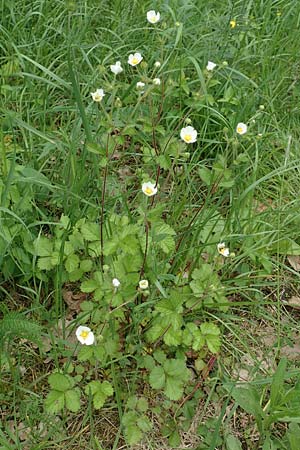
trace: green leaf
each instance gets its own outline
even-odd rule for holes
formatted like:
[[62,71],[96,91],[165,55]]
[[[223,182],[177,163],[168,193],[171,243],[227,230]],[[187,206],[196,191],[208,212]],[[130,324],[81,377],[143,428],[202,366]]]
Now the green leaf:
[[183,381],[187,381],[189,378],[189,372],[183,359],[170,359],[165,362],[163,366],[165,371],[168,376],[174,377],[182,380]]
[[78,353],[78,360],[81,361],[86,361],[93,357],[93,346],[89,346],[83,345],[80,349]]
[[279,363],[275,373],[272,380],[270,392],[270,411],[272,411],[277,405],[280,399],[284,382],[284,377],[286,372],[287,362],[286,358],[282,358]]
[[55,390],[51,390],[47,396],[45,400],[45,408],[48,413],[55,414],[59,412],[64,408],[65,400],[65,396],[64,392]]
[[208,168],[204,167],[200,167],[198,170],[199,175],[203,182],[208,186],[210,186],[212,181],[212,174],[210,170]]
[[290,450],[299,450],[300,434],[300,426],[294,423],[289,424],[289,428],[286,434],[289,442],[290,448]]
[[183,304],[184,299],[179,296],[173,296],[170,298],[164,299],[158,302],[156,306],[155,305],[155,310],[165,315],[177,313],[181,313],[183,310],[182,304]]
[[180,446],[181,442],[181,438],[178,431],[177,430],[173,430],[168,439],[168,441],[169,445],[173,448],[176,448]]
[[86,143],[86,149],[90,152],[99,155],[105,155],[105,148],[104,148],[98,144],[90,141]]
[[125,427],[125,431],[124,432],[126,441],[128,445],[132,445],[131,446],[136,444],[141,440],[142,436],[142,431],[134,424],[135,425],[130,425]]
[[59,391],[64,392],[73,387],[73,380],[69,376],[56,372],[58,373],[53,373],[48,377],[48,381],[52,389]]
[[92,260],[90,259],[85,259],[80,262],[80,269],[84,272],[90,272],[92,270],[93,264]]
[[239,440],[234,436],[230,434],[231,435],[227,435],[225,440],[226,444],[226,449],[229,450],[242,450],[242,446]]
[[141,411],[142,412],[146,412],[148,408],[148,402],[146,398],[144,397],[142,397],[138,399],[136,405],[137,410]]
[[164,387],[165,383],[165,376],[164,369],[160,366],[155,366],[150,373],[149,380],[151,387],[155,389],[161,389]]
[[100,234],[100,229],[98,224],[94,223],[84,223],[81,227],[81,231],[84,238],[86,240],[90,242],[99,240]]
[[219,351],[221,343],[219,338],[220,332],[219,328],[215,325],[216,324],[206,322],[206,323],[201,324],[200,328],[201,332],[205,338],[206,343],[209,349],[212,353],[216,353]]
[[41,236],[34,241],[34,245],[35,253],[37,256],[45,257],[46,256],[51,256],[53,251],[53,243],[48,238]]
[[69,273],[69,280],[72,282],[79,281],[83,276],[84,272],[79,268],[80,269],[77,269]]
[[278,446],[275,444],[270,436],[267,436],[264,441],[262,448],[262,450],[278,450]]
[[163,250],[163,252],[167,254],[174,250],[175,246],[175,242],[173,236],[176,234],[174,230],[167,224],[163,222],[159,222],[157,223],[153,223],[152,234],[154,243]]
[[167,377],[166,379],[166,383],[164,391],[167,397],[171,400],[178,400],[182,397],[184,388],[182,380],[177,380],[176,378],[172,377]]
[[144,415],[143,415],[139,417],[137,421],[137,425],[143,432],[147,432],[151,430],[152,428],[152,424],[148,418]]
[[[206,343],[209,350],[214,354],[219,352],[221,346],[221,342],[219,337],[217,336],[210,335],[206,336]],[[194,349],[194,346],[193,347]]]
[[80,286],[81,291],[86,293],[90,293],[94,291],[98,288],[99,288],[99,282],[93,278],[82,282]]
[[252,414],[257,419],[264,417],[265,414],[260,405],[260,397],[258,393],[255,388],[250,386],[246,388],[242,387],[236,387],[232,390],[231,394],[232,396],[238,404],[240,406],[249,414]]
[[93,402],[95,409],[100,409],[104,404],[107,398],[113,394],[113,388],[111,384],[107,381],[105,381],[102,383],[99,381],[92,381],[87,385],[85,389],[85,393],[88,395],[90,392],[93,396]]
[[55,266],[52,261],[52,257],[51,256],[49,257],[42,257],[38,259],[37,265],[40,270],[52,270]]
[[78,412],[80,408],[80,394],[78,389],[73,389],[65,392],[65,400],[67,409],[68,409],[72,412]]
[[300,246],[293,240],[289,238],[285,238],[280,240],[280,241],[273,244],[272,245],[270,249],[271,252],[286,255],[300,255]]
[[77,255],[73,253],[68,256],[65,262],[65,267],[68,273],[75,271],[78,268],[80,260],[78,256]]
[[163,339],[166,345],[171,346],[177,346],[181,344],[182,342],[182,330],[175,324],[180,320],[182,323],[182,318],[180,315],[176,315],[179,317],[174,317],[174,322],[175,326],[171,326],[164,334]]
[[193,341],[192,346],[193,350],[198,351],[203,348],[203,347],[205,344],[205,339],[200,330],[198,329],[194,331],[193,336]]

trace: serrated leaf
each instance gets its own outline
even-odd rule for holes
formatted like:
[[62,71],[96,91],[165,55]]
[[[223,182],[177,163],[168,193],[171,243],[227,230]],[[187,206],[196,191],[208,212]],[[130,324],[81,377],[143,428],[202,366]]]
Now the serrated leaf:
[[74,254],[70,254],[65,261],[65,267],[68,273],[75,271],[78,268],[80,260],[78,256],[77,255],[73,253]]
[[143,432],[147,432],[151,430],[152,428],[152,424],[150,420],[144,415],[143,415],[139,417],[137,421],[137,425]]
[[86,386],[85,390],[86,394],[92,393],[93,397],[93,402],[95,409],[100,409],[104,404],[107,398],[113,394],[113,388],[111,384],[107,381],[102,382],[98,381],[92,381]]
[[183,382],[172,377],[167,377],[165,386],[164,391],[166,396],[171,400],[178,400],[182,397],[183,393]]
[[165,373],[162,367],[160,366],[155,366],[150,373],[149,378],[149,382],[152,388],[157,389],[161,389],[164,387],[165,383]]
[[38,260],[37,265],[40,270],[44,270],[49,271],[47,270],[52,270],[55,266],[52,262],[52,258],[51,256],[49,257],[40,257]]
[[90,359],[93,355],[93,346],[87,346],[85,345],[81,347],[78,353],[78,360],[81,361],[86,361]]
[[166,314],[181,313],[183,310],[182,304],[183,304],[184,299],[177,296],[178,297],[173,297],[165,299],[162,300],[157,303],[155,307],[155,310],[161,313]]
[[138,415],[136,411],[130,410],[132,411],[128,411],[125,413],[124,414],[122,418],[122,425],[126,427],[131,426],[135,426],[139,416]]
[[93,278],[82,282],[80,286],[81,291],[86,293],[90,293],[94,291],[98,288],[100,287],[99,284],[99,282]]
[[198,169],[198,171],[199,175],[203,182],[208,186],[210,186],[212,181],[212,175],[211,171],[207,168],[206,167],[202,167]]
[[83,223],[81,227],[81,232],[85,240],[86,240],[90,242],[99,240],[100,233],[100,229],[98,224],[94,223]]
[[65,392],[65,400],[67,409],[68,409],[72,412],[78,412],[80,408],[80,395],[78,391],[78,390],[73,389]]
[[53,243],[48,238],[41,236],[34,241],[34,247],[36,256],[44,257],[47,256],[51,256],[53,251]]
[[53,373],[48,377],[48,381],[52,389],[59,391],[64,392],[71,388],[72,388],[73,384],[74,384],[72,378],[66,375],[59,373]]
[[69,273],[69,281],[73,282],[78,281],[83,277],[84,272],[79,268],[80,269],[77,269]]
[[92,260],[90,259],[85,259],[80,262],[80,269],[84,272],[90,272],[92,270],[93,264]]
[[64,392],[55,390],[51,390],[47,396],[45,400],[45,408],[48,413],[55,414],[59,412],[64,408],[65,400],[65,396]]
[[131,446],[136,444],[141,440],[142,436],[142,431],[135,424],[133,425],[126,426],[124,434],[125,434],[125,437],[127,444],[131,445]]
[[177,430],[173,430],[168,439],[169,444],[172,448],[176,448],[180,446],[181,440],[181,438]]
[[142,397],[138,399],[136,405],[137,410],[142,412],[146,412],[148,408],[148,402],[146,398],[144,397]]
[[192,346],[193,350],[198,351],[203,348],[203,347],[205,344],[205,339],[200,330],[198,329],[194,332],[193,337],[193,341]]
[[200,328],[203,335],[212,335],[219,336],[220,334],[220,329],[214,324],[209,322],[205,322],[200,325]]
[[106,352],[104,347],[100,344],[98,345],[94,345],[93,348],[93,353],[96,359],[100,362],[102,362],[105,358],[106,356]]
[[168,359],[164,364],[163,366],[165,373],[169,376],[180,379],[184,381],[187,381],[189,377],[189,372],[187,368],[186,367],[185,361],[181,359]]
[[163,252],[167,254],[174,250],[175,246],[175,241],[173,237],[176,234],[174,230],[168,224],[159,222],[158,224],[156,223],[153,224],[153,230],[152,232],[153,236],[153,240],[156,244],[158,246],[163,250]]
[[[164,334],[163,339],[166,345],[171,346],[177,346],[181,344],[182,342],[182,330],[180,329],[176,326],[177,327],[170,327]],[[178,319],[182,319],[182,317],[178,315]],[[174,322],[176,323],[176,318],[174,318]]]

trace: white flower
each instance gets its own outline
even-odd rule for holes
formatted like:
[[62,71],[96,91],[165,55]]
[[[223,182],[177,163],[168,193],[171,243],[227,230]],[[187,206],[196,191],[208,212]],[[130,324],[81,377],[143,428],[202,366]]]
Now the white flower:
[[110,65],[110,68],[112,72],[116,75],[122,72],[123,70],[122,66],[121,68],[121,63],[122,62],[118,61],[113,65]]
[[161,66],[161,65],[160,61],[156,61],[154,65],[156,69],[157,68],[160,68]]
[[153,84],[156,85],[160,85],[161,83],[161,82],[160,78],[154,78],[153,80]]
[[112,285],[116,288],[118,288],[119,287],[121,283],[120,282],[117,278],[113,278],[112,283]]
[[206,68],[209,72],[210,71],[215,70],[213,69],[217,66],[216,65],[214,62],[208,61]]
[[139,91],[140,89],[142,93],[143,91],[144,93],[143,88],[145,87],[145,83],[144,83],[140,81],[136,83],[136,87]]
[[226,247],[224,242],[217,244],[217,247],[218,251],[222,256],[227,257],[230,255],[230,252],[228,247]]
[[76,330],[76,336],[80,343],[83,344],[88,345],[92,345],[94,342],[95,338],[93,333],[89,327],[83,326],[79,326]]
[[197,132],[192,126],[188,126],[186,127],[181,129],[180,136],[183,141],[187,143],[192,143],[196,142],[197,138]]
[[103,90],[104,89],[97,89],[96,91],[91,93],[91,95],[94,101],[97,102],[101,102],[105,94]]
[[128,64],[132,65],[130,66],[135,66],[139,64],[142,60],[143,58],[140,53],[136,53],[134,54],[130,54],[128,60]]
[[145,280],[140,280],[139,283],[139,288],[143,290],[148,289],[149,285],[149,284],[148,280],[144,279]]
[[153,24],[157,23],[160,19],[160,14],[158,11],[157,13],[153,10],[151,10],[147,12],[147,18],[148,22],[152,23]]
[[246,133],[247,131],[247,126],[246,124],[241,122],[242,123],[238,123],[236,128],[236,132],[240,135],[242,135]]
[[148,196],[152,196],[156,194],[158,190],[155,184],[149,181],[142,184],[142,190],[144,194]]

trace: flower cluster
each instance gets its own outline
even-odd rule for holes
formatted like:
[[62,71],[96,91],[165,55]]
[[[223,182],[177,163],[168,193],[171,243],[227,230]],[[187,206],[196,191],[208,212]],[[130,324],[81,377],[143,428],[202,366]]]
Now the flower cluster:
[[[129,55],[128,60],[128,64],[134,67],[141,63],[143,59],[141,53],[137,52]],[[147,13],[147,18],[148,22],[152,24],[156,24],[160,19],[160,13],[150,9]],[[91,92],[92,99],[96,102],[101,102],[105,94],[103,89],[98,89],[94,92]],[[119,60],[114,64],[110,65],[110,69],[113,74],[117,75],[123,72],[123,69]],[[153,81],[153,85],[160,85],[160,79],[156,77]],[[137,82],[137,88],[139,89],[144,87],[146,85],[142,82]],[[155,64],[155,68],[160,68],[161,64],[158,60]]]

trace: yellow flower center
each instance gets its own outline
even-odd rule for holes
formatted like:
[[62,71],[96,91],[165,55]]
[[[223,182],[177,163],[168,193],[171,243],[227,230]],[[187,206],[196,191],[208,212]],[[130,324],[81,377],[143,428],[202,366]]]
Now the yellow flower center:
[[151,195],[153,193],[153,189],[151,187],[147,187],[145,188],[145,192],[147,195]]
[[86,339],[88,337],[89,333],[88,331],[83,331],[80,333],[80,337],[83,337],[81,338]]
[[191,134],[187,134],[184,136],[184,140],[187,142],[189,142],[193,139],[192,138]]
[[238,133],[243,133],[243,131],[244,131],[242,127],[238,127],[237,130]]
[[156,17],[154,16],[152,17],[150,18],[152,19],[150,19],[152,23],[155,23],[156,21]]
[[136,65],[140,62],[139,61],[137,57],[133,57],[132,60],[132,64]]

